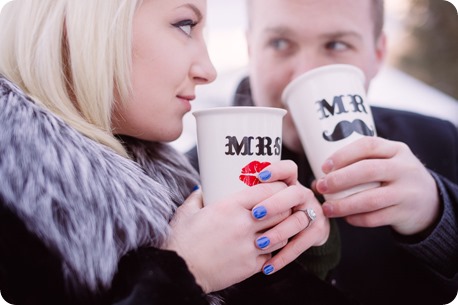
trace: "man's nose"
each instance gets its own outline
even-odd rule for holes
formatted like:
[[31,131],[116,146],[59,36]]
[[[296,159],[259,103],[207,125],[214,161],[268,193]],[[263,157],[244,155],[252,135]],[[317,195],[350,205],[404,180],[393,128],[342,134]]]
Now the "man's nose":
[[294,64],[294,68],[293,79],[294,79],[305,73],[309,71],[327,64],[324,60],[320,58],[319,54],[315,54],[314,52],[305,50],[297,54],[296,62]]

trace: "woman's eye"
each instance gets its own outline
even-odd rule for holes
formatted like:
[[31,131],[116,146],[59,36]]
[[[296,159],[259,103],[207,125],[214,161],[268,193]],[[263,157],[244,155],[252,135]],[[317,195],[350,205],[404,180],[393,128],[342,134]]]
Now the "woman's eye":
[[186,35],[191,36],[191,34],[193,27],[197,25],[197,22],[189,19],[187,20],[183,20],[179,22],[173,24],[173,25],[183,31]]
[[328,42],[325,47],[326,47],[326,49],[334,51],[344,51],[350,48],[350,46],[346,43],[339,41],[330,41],[332,42]]

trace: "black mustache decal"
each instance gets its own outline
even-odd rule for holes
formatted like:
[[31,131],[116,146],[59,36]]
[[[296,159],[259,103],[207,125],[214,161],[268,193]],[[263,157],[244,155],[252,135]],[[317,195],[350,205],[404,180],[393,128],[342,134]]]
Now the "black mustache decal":
[[328,131],[323,132],[323,138],[328,141],[331,142],[339,141],[348,137],[355,132],[356,132],[362,135],[369,136],[374,136],[375,132],[366,125],[364,121],[357,119],[352,122],[346,121],[345,120],[338,123],[333,132],[330,135]]

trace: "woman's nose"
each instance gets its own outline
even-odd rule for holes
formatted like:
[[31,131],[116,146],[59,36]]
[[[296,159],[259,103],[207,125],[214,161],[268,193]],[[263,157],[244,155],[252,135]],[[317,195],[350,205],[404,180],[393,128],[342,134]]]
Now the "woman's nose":
[[213,64],[210,59],[207,48],[201,53],[198,59],[193,65],[190,72],[193,80],[198,84],[207,84],[212,82],[216,79],[217,73],[215,68]]

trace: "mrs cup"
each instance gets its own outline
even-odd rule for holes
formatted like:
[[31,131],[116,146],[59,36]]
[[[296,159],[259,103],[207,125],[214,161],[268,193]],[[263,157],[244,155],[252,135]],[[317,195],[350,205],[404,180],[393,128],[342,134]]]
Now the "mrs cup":
[[258,175],[265,167],[281,158],[282,130],[282,120],[287,110],[267,107],[218,107],[209,109],[194,111],[193,114],[196,119],[198,160],[204,201],[205,205],[212,204],[228,195],[260,183]]

